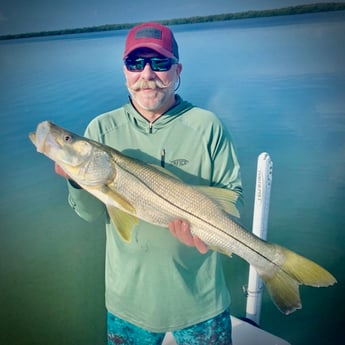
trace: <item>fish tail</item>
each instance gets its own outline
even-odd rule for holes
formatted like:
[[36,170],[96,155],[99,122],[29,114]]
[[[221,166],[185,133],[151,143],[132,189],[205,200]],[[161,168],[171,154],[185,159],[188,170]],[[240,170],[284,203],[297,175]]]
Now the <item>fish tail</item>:
[[273,274],[270,272],[263,272],[259,273],[267,288],[276,306],[285,314],[289,314],[302,307],[299,291],[299,285],[307,285],[315,287],[326,287],[334,284],[336,281],[335,277],[326,270],[314,262],[291,251],[285,248],[275,245],[283,259],[283,263],[277,266]]

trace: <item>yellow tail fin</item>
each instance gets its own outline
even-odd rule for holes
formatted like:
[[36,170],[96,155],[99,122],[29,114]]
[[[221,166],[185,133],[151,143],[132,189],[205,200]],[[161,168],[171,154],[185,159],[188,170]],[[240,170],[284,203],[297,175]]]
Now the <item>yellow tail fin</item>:
[[312,261],[301,256],[283,247],[279,247],[285,259],[284,263],[277,269],[273,275],[262,273],[261,277],[265,284],[276,306],[285,314],[289,314],[302,307],[299,292],[299,284],[307,285],[315,287],[325,287],[335,284],[336,280],[333,275],[317,264]]

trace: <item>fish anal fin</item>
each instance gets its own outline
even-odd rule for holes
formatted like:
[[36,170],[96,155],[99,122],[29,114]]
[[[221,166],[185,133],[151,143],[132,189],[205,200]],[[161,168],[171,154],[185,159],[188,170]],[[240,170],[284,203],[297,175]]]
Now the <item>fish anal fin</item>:
[[113,223],[115,226],[119,234],[124,241],[128,243],[131,241],[131,237],[134,226],[138,223],[138,218],[119,209],[115,207],[109,206],[107,206],[107,210],[110,218]]
[[196,189],[210,198],[214,200],[219,203],[224,210],[226,212],[232,216],[239,218],[240,214],[236,206],[241,196],[235,191],[229,189],[216,187],[204,186],[197,186]]

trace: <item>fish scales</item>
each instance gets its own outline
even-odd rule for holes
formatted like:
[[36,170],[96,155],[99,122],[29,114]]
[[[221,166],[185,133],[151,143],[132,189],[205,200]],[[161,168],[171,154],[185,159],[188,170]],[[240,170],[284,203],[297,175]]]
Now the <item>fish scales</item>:
[[182,219],[189,222],[193,234],[197,236],[213,249],[226,254],[234,253],[250,263],[257,270],[274,302],[280,311],[288,315],[301,307],[299,285],[302,284],[316,287],[333,285],[336,281],[332,274],[314,262],[284,247],[261,240],[241,226],[235,218],[226,212],[232,212],[222,200],[225,193],[230,199],[234,197],[233,192],[210,187],[193,186],[185,184],[166,172],[126,156],[111,148],[89,139],[81,137],[45,120],[37,126],[36,132],[29,135],[37,150],[56,162],[77,183],[104,203],[115,226],[124,240],[130,241],[130,234],[138,218],[165,227],[173,220]]
[[[217,203],[198,191],[192,186],[182,184],[177,180],[167,175],[163,181],[158,174],[156,169],[150,166],[144,166],[133,161],[132,162],[117,160],[118,170],[118,175],[115,180],[117,190],[122,194],[127,196],[129,200],[135,207],[138,217],[152,223],[160,226],[167,227],[170,221],[179,218],[187,220],[190,224],[192,233],[202,239],[209,245],[221,252],[229,255],[232,253],[242,257],[247,257],[249,263],[256,263],[259,267],[271,264],[269,260],[265,257],[260,258],[261,263],[258,262],[257,251],[253,251],[254,241],[258,247],[262,241],[249,233],[242,231],[240,226],[236,223],[221,209]],[[269,256],[276,257],[276,253],[275,249],[271,247],[271,252]],[[282,264],[279,256],[277,264]],[[152,207],[152,205],[159,205],[158,209],[156,206]],[[179,201],[177,205],[176,200]],[[246,245],[250,243],[253,245]]]

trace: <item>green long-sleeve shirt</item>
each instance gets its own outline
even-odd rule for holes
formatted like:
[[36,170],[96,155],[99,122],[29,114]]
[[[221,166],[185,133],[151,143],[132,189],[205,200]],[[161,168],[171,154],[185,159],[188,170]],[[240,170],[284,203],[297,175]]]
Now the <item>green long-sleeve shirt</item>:
[[[173,237],[168,230],[142,221],[134,229],[132,240],[128,245],[119,236],[112,222],[106,216],[106,266],[105,270],[106,288],[106,307],[112,313],[140,327],[156,332],[165,332],[187,327],[217,315],[230,305],[230,297],[224,279],[220,254],[212,251],[202,255],[197,250],[183,244]],[[130,156],[152,164],[162,165],[187,183],[197,185],[207,185],[227,188],[237,191],[240,196],[242,191],[239,165],[230,135],[213,113],[196,107],[176,96],[178,101],[173,107],[151,124],[135,110],[131,103],[97,117],[90,123],[85,132],[85,136],[110,146]],[[69,202],[78,215],[88,221],[92,221],[106,212],[104,205],[84,190],[74,188],[69,183]]]

